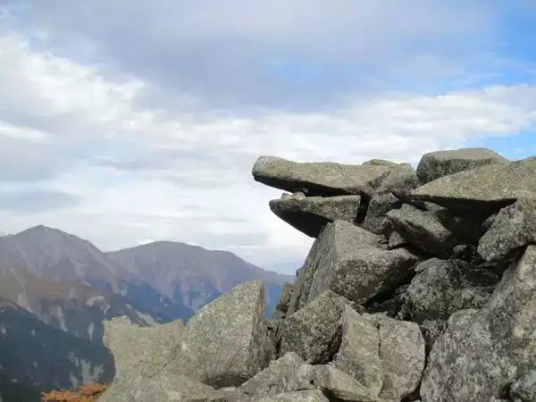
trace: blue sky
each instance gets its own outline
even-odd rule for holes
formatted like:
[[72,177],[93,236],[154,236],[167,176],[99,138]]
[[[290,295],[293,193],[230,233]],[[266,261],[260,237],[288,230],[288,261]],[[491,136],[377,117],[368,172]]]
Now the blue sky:
[[166,238],[231,251],[260,266],[293,272],[307,253],[311,240],[271,215],[267,202],[281,193],[253,182],[250,169],[258,156],[269,154],[300,161],[328,160],[355,164],[374,157],[417,163],[424,152],[475,145],[489,147],[514,160],[536,154],[536,3],[531,0],[506,1],[494,0],[276,0],[148,1],[136,0],[46,0],[0,0],[0,181],[0,217],[5,232],[13,233],[37,224],[51,225],[83,237],[108,250]]

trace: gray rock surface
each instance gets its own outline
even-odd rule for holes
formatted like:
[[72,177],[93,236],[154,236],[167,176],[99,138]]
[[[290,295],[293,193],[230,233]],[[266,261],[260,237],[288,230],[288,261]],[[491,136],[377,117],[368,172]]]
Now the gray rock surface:
[[486,165],[502,163],[506,163],[509,161],[492,150],[485,148],[466,148],[453,150],[439,151],[424,154],[417,168],[417,175],[420,181],[424,184],[445,176],[454,174],[463,171]]
[[456,244],[456,237],[440,223],[431,212],[418,209],[408,204],[404,204],[400,209],[393,210],[387,213],[387,217],[392,223],[396,231],[409,243],[423,252],[430,255],[447,256],[452,249]]
[[299,163],[276,157],[268,156],[260,156],[253,166],[252,173],[255,180],[269,186],[288,191],[292,193],[302,191],[307,195],[359,195],[366,194],[371,196],[390,172],[390,167],[375,165],[348,165],[330,162],[307,162]]
[[322,392],[318,390],[312,391],[299,391],[287,393],[280,394],[275,396],[265,397],[259,399],[255,399],[255,402],[329,402],[328,398],[326,398]]
[[536,244],[536,198],[534,199],[520,199],[515,203],[499,211],[490,228],[480,240],[478,250],[479,254],[485,259],[489,261],[501,260],[506,258],[516,251],[529,244]]
[[270,201],[269,206],[272,212],[281,219],[308,236],[316,238],[326,224],[338,219],[350,222],[354,222],[357,218],[361,197],[357,195],[343,195],[345,196],[322,197],[289,197]]
[[515,382],[510,388],[509,394],[512,401],[517,402],[531,402],[536,401],[536,369],[533,369],[524,375]]
[[429,201],[457,211],[479,211],[491,214],[521,198],[536,198],[536,159],[527,159],[508,163],[501,163],[483,166],[440,178],[424,185],[411,192],[411,197],[413,202],[422,202]]
[[522,259],[508,270],[487,304],[480,310],[463,310],[455,313],[449,318],[447,331],[433,344],[421,387],[421,398],[423,402],[441,402],[454,401],[465,402],[496,399],[501,398],[505,389],[521,375],[534,368],[536,364],[534,317],[536,309],[536,246],[528,246]]
[[366,216],[363,222],[360,226],[366,230],[379,235],[385,234],[390,226],[389,220],[385,219],[388,212],[394,209],[400,208],[402,206],[402,202],[397,197],[387,190],[382,190],[384,191],[377,192],[371,200],[368,207]]
[[280,355],[293,351],[308,363],[315,364],[320,364],[329,362],[338,350],[341,340],[342,323],[341,318],[345,306],[352,302],[328,290],[296,312],[286,318],[282,330],[282,336],[280,348]]
[[434,258],[421,264],[427,268],[418,267],[420,273],[414,277],[406,292],[406,302],[403,308],[410,316],[413,322],[421,323],[426,320],[446,320],[456,311],[473,308],[477,309],[483,307],[490,297],[495,285],[499,282],[499,277],[490,271],[472,266],[466,262],[453,260],[442,260]]
[[276,355],[264,321],[264,287],[261,281],[249,281],[237,286],[230,292],[221,296],[198,311],[189,321],[183,334],[179,356],[170,366],[173,372],[184,374],[216,388],[240,385],[268,365],[270,360]]

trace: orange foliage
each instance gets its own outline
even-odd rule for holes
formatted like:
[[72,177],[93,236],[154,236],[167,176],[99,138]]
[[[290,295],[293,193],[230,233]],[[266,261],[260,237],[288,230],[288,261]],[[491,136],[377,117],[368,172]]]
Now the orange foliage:
[[80,386],[80,390],[75,392],[67,391],[52,391],[48,393],[42,393],[42,402],[92,402],[96,401],[99,396],[106,390],[106,386],[101,384],[88,384]]

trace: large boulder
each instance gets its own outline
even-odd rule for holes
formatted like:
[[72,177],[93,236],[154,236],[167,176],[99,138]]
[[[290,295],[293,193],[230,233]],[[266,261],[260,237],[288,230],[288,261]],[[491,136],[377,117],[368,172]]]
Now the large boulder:
[[473,308],[477,309],[483,307],[490,297],[495,285],[499,282],[499,277],[494,273],[485,269],[473,266],[463,261],[450,260],[442,260],[434,258],[421,263],[416,270],[421,272],[414,277],[406,292],[406,301],[403,307],[404,312],[408,314],[414,322],[421,323],[427,320],[446,320],[456,311]]
[[412,191],[411,197],[414,202],[432,202],[457,211],[478,211],[490,215],[521,198],[536,198],[536,157],[508,163],[499,163],[483,166],[451,175],[442,177],[426,184]]
[[252,173],[255,180],[266,185],[293,193],[298,192],[303,192],[307,195],[318,195],[322,196],[335,195],[367,195],[371,196],[391,170],[390,167],[378,165],[350,165],[328,162],[309,162],[299,163],[276,157],[268,156],[260,156],[253,166]]
[[334,264],[338,258],[345,255],[352,254],[356,248],[368,246],[371,248],[380,247],[384,239],[380,236],[374,234],[355,226],[348,222],[338,220],[327,225],[322,231],[320,235],[314,242],[311,248],[294,286],[293,293],[289,305],[289,315],[300,309],[312,298],[310,297],[311,287],[317,271],[323,269]]
[[536,244],[536,198],[534,199],[521,199],[509,206],[502,209],[496,216],[490,228],[480,240],[478,251],[483,258],[489,261],[493,261],[505,259],[514,252],[529,244]]
[[455,313],[449,318],[448,327],[443,335],[438,338],[431,350],[421,387],[421,402],[445,402],[449,401],[465,402],[499,400],[514,381],[526,374],[536,366],[536,333],[534,329],[536,306],[536,246],[530,245],[526,250],[520,261],[508,269],[486,305],[481,310],[463,310]]
[[283,325],[280,348],[280,356],[293,351],[308,363],[315,364],[321,364],[329,362],[338,350],[341,340],[341,333],[342,325],[341,318],[345,306],[352,303],[346,299],[328,290],[296,312],[286,318]]
[[351,195],[327,197],[306,197],[303,194],[299,195],[293,195],[270,201],[269,206],[273,213],[296,229],[311,237],[317,237],[325,225],[337,219],[352,222],[356,220],[359,210],[361,197],[357,195]]
[[384,240],[380,237],[343,221],[337,221],[327,225],[313,246],[305,263],[306,269],[304,276],[299,279],[295,292],[299,292],[291,304],[298,302],[298,307],[314,299],[328,289],[361,305],[379,293],[389,291],[411,276],[413,267],[417,261],[417,257],[405,249],[387,250],[379,248]]
[[486,165],[502,163],[506,163],[509,161],[492,150],[485,148],[463,148],[465,149],[450,150],[431,152],[423,155],[417,167],[417,175],[420,181],[424,184],[445,176],[454,174],[463,171]]
[[431,212],[421,210],[405,203],[400,209],[393,210],[387,213],[387,217],[392,223],[395,229],[407,242],[415,247],[425,254],[441,256],[448,256],[451,251],[456,244],[456,238],[449,230],[445,228]]
[[265,309],[264,286],[259,280],[245,282],[237,286],[230,292],[221,296],[198,311],[189,321],[183,334],[179,357],[172,362],[171,371],[183,374],[217,388],[223,387],[236,386],[246,381],[268,365],[270,360],[275,357],[275,351],[264,320]]

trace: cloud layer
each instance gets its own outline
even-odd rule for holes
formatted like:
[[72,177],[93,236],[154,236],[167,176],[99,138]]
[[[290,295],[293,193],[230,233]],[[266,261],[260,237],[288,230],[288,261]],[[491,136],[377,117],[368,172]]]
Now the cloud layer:
[[0,217],[8,233],[41,223],[75,233],[108,250],[153,240],[170,239],[233,251],[251,262],[292,272],[303,259],[312,241],[271,215],[266,202],[281,193],[252,181],[250,169],[258,155],[271,154],[301,161],[326,160],[354,163],[377,157],[416,163],[423,152],[484,142],[489,139],[530,133],[536,123],[536,94],[534,59],[510,56],[501,43],[501,16],[515,11],[491,7],[489,2],[429,2],[414,0],[401,8],[399,1],[338,1],[212,2],[154,2],[80,2],[12,2],[5,10],[0,36],[0,202]]

